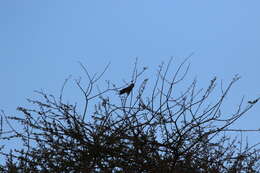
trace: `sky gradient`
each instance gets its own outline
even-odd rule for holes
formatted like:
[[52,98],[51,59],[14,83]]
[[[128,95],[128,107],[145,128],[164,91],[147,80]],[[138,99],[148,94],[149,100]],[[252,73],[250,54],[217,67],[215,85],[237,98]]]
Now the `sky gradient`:
[[[140,66],[149,66],[150,74],[154,74],[157,67],[162,61],[168,61],[170,57],[176,58],[176,64],[192,53],[190,74],[197,77],[200,85],[205,88],[210,79],[215,76],[227,83],[235,74],[239,74],[243,77],[235,86],[232,97],[228,98],[230,103],[238,104],[242,96],[249,100],[260,96],[259,66],[260,62],[260,0],[247,1],[241,0],[220,0],[216,1],[200,0],[187,1],[167,0],[162,1],[148,0],[131,0],[120,1],[116,0],[100,1],[79,0],[75,1],[61,0],[46,0],[42,1],[28,0],[10,0],[0,2],[0,70],[1,74],[0,97],[0,108],[8,114],[17,114],[16,107],[26,105],[26,98],[35,96],[34,90],[43,89],[49,93],[58,94],[64,79],[70,75],[76,78],[84,75],[78,63],[80,61],[87,66],[88,70],[93,73],[102,71],[108,62],[112,62],[108,72],[103,78],[111,79],[119,84],[123,84],[122,79],[128,79],[136,57],[138,57]],[[246,129],[259,129],[260,115],[259,116],[260,106],[256,105],[254,109],[236,123],[235,127]],[[259,133],[250,133],[250,140],[254,143],[259,142]],[[72,90],[67,91],[73,96]]]

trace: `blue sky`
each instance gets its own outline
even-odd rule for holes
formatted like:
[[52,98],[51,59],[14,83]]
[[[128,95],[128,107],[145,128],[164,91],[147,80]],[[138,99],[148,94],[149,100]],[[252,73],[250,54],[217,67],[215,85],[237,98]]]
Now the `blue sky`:
[[[214,75],[227,82],[236,74],[240,74],[242,78],[235,87],[229,101],[237,105],[241,97],[245,95],[247,100],[260,96],[259,66],[260,62],[260,0],[254,0],[247,1],[241,0],[220,0],[216,1],[202,0],[181,1],[173,0],[156,1],[152,0],[126,0],[122,1],[116,0],[97,1],[81,0],[74,1],[62,0],[46,0],[42,1],[28,0],[11,0],[0,2],[0,72],[1,77],[0,94],[0,108],[11,114],[15,114],[17,106],[26,105],[26,98],[35,96],[34,90],[44,89],[48,92],[57,94],[65,78],[71,75],[77,77],[83,74],[77,61],[84,63],[92,73],[101,71],[107,63],[112,62],[105,79],[112,79],[119,84],[123,84],[122,79],[127,79],[136,57],[139,58],[140,65],[148,66],[152,75],[158,65],[163,61],[167,61],[171,57],[175,57],[179,63],[191,53],[195,52],[190,61],[192,65],[190,74],[198,77],[199,82],[203,88]],[[260,108],[258,104],[247,115],[236,123],[235,127],[255,129],[259,127],[260,116],[259,114]],[[250,137],[254,143],[259,142],[259,133],[251,133]],[[73,95],[73,91],[67,90],[67,92]]]

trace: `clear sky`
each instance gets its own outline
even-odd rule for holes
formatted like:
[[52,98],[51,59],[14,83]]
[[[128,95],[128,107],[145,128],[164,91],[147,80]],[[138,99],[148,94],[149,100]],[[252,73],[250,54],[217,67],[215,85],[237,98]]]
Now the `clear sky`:
[[[77,61],[84,63],[92,73],[101,71],[110,60],[111,65],[106,79],[112,79],[119,84],[123,84],[122,79],[128,79],[136,57],[139,58],[140,65],[148,66],[152,74],[157,66],[163,61],[167,61],[171,57],[175,57],[179,63],[191,53],[195,52],[190,62],[192,66],[190,74],[197,76],[201,87],[205,87],[209,80],[215,75],[227,82],[236,74],[240,74],[242,78],[235,87],[229,101],[237,105],[244,94],[248,100],[260,96],[260,81],[259,77],[260,53],[260,0],[219,0],[215,1],[205,0],[161,0],[108,0],[102,1],[78,0],[74,1],[64,0],[46,0],[42,1],[30,0],[1,0],[0,5],[0,74],[1,78],[0,89],[0,108],[11,114],[16,114],[16,106],[26,105],[26,98],[35,96],[34,90],[45,89],[47,92],[57,94],[65,78],[72,74],[75,78],[83,74]],[[247,114],[247,116],[238,121],[235,126],[243,129],[248,128],[253,129],[260,128],[260,105],[256,105],[254,109]],[[251,133],[251,138],[253,143],[260,142],[260,133]],[[67,90],[72,95],[73,91]]]

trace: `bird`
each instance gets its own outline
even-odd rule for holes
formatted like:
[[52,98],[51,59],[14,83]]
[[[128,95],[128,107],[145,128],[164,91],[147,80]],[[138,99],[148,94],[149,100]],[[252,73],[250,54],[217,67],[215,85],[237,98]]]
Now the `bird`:
[[132,84],[131,84],[127,87],[122,89],[119,91],[119,95],[121,95],[127,93],[128,96],[132,90],[134,86],[133,82]]

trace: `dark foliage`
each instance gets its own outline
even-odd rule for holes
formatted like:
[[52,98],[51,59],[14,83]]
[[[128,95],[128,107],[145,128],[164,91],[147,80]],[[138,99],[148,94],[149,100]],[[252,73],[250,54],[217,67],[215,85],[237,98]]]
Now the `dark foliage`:
[[[91,77],[85,67],[81,65],[89,80],[87,88],[83,87],[80,80],[76,80],[76,84],[83,93],[85,106],[81,112],[77,106],[63,101],[63,87],[59,97],[47,94],[42,91],[37,92],[42,98],[35,100],[27,99],[36,107],[32,109],[21,107],[17,108],[24,116],[6,116],[2,110],[2,115],[11,129],[9,132],[2,130],[1,140],[7,140],[22,139],[23,149],[14,149],[9,154],[2,151],[2,155],[7,159],[0,167],[1,172],[24,172],[83,173],[96,172],[133,173],[138,172],[209,173],[259,172],[259,151],[256,146],[242,145],[241,141],[230,138],[227,134],[231,125],[255,105],[259,99],[244,104],[243,98],[235,112],[223,115],[221,110],[224,105],[224,101],[232,86],[240,78],[236,75],[225,88],[221,83],[220,95],[215,94],[217,78],[213,78],[206,89],[198,89],[196,79],[176,93],[178,87],[183,82],[189,68],[184,61],[169,78],[167,76],[170,72],[170,61],[166,66],[160,65],[153,85],[151,82],[147,88],[148,79],[142,79],[147,68],[143,68],[139,73],[135,64],[132,79],[136,85],[131,84],[126,88],[121,90],[107,81],[107,89],[95,93],[93,88],[98,88],[96,84],[105,72],[109,66],[98,76]],[[19,131],[10,124],[19,122],[23,127],[23,131]],[[90,103],[96,103],[94,107],[89,107]],[[120,94],[127,93],[127,95],[118,95],[118,90]],[[139,81],[139,87],[136,86]]]

